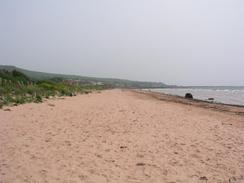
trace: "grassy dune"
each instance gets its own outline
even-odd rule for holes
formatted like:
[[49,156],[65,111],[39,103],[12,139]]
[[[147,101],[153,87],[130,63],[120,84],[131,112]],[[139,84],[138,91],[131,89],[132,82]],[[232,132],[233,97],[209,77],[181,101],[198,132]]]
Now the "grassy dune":
[[100,90],[104,87],[100,85],[84,84],[72,84],[64,80],[60,79],[54,79],[35,81],[32,80],[24,74],[20,72],[15,70],[11,71],[4,70],[0,70],[0,108],[4,105],[16,105],[25,103],[30,102],[42,102],[43,98],[47,98],[57,96],[73,96],[79,93],[87,93],[93,90]]

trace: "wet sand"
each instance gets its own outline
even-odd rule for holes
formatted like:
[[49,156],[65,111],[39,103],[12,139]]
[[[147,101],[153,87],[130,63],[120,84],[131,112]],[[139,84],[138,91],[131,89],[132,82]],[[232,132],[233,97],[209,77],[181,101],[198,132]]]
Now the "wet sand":
[[54,100],[49,100],[41,104],[27,104],[9,108],[10,110],[0,110],[0,183],[8,183],[37,182],[64,183],[68,182],[101,183],[109,182],[114,183],[194,183],[244,183],[244,117],[241,113],[222,111],[218,111],[204,107],[174,101],[156,97],[149,94],[118,90],[109,90],[104,92]]

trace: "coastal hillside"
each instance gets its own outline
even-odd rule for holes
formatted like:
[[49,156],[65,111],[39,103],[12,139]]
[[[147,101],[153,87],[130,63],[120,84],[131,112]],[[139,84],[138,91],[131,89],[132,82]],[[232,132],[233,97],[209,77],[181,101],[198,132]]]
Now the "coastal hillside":
[[104,78],[88,77],[84,76],[70,75],[59,74],[40,72],[27,70],[25,69],[7,65],[0,65],[0,70],[4,70],[11,71],[15,70],[20,72],[24,74],[29,77],[32,81],[45,80],[53,79],[68,80],[75,80],[82,83],[96,83],[106,85],[110,87],[130,88],[163,88],[169,86],[165,84],[160,82],[151,82],[135,81],[120,79],[108,78]]

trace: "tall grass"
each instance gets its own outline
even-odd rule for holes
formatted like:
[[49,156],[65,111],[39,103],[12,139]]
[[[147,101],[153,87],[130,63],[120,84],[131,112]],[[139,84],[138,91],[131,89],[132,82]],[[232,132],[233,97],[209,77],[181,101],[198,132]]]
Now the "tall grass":
[[0,108],[5,105],[17,105],[30,102],[36,102],[38,103],[43,101],[43,98],[46,98],[58,96],[74,96],[77,94],[87,93],[95,90],[99,90],[103,89],[103,86],[94,85],[90,85],[70,84],[64,81],[55,81],[47,80],[43,81],[33,82],[27,77],[21,73],[13,71],[12,72],[4,71],[0,71]]

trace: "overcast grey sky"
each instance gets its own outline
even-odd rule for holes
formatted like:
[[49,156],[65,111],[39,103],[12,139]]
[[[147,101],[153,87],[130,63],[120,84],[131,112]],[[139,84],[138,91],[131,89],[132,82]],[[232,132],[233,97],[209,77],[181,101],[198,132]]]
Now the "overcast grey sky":
[[39,1],[27,0],[0,0],[0,64],[7,64],[40,71],[103,77],[112,77],[136,80],[161,81],[169,84],[188,85],[244,85],[244,0],[238,0],[68,0],[43,0]]

